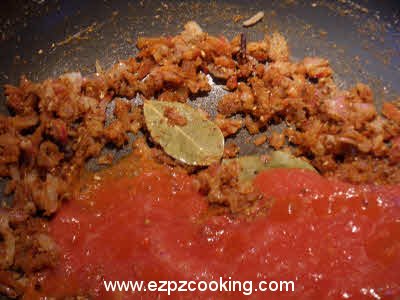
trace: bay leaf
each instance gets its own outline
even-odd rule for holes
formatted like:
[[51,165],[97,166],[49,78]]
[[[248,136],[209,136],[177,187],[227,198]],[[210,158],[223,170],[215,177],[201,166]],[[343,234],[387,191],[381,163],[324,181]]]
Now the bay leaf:
[[267,163],[260,156],[256,155],[250,155],[248,156],[242,156],[237,158],[229,159],[225,159],[223,160],[223,164],[234,163],[238,163],[241,170],[239,174],[239,180],[243,182],[246,181],[252,180],[258,173],[266,169],[267,169]]
[[[199,165],[204,166],[209,165],[220,160],[223,154],[224,148],[224,138],[220,129],[203,114],[189,105],[184,103],[174,102],[168,102],[152,100],[148,100],[144,102],[144,114],[146,125],[154,141],[161,145],[165,152],[174,158],[188,165]],[[188,121],[182,126],[172,125],[164,114],[166,108],[173,108]]]
[[306,169],[311,170],[316,172],[313,166],[305,161],[290,154],[282,151],[274,151],[269,154],[269,159],[267,160],[257,155],[246,156],[242,156],[237,158],[223,160],[223,164],[238,162],[241,169],[239,176],[239,181],[248,181],[253,179],[256,175],[262,171],[275,168],[293,168]]
[[313,166],[304,160],[296,157],[286,152],[282,151],[275,151],[270,154],[270,159],[268,160],[267,167],[270,168],[293,168],[306,169],[317,172]]

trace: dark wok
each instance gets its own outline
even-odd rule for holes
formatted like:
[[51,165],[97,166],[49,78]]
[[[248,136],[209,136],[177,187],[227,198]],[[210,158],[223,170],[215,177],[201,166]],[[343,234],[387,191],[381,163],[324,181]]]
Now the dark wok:
[[[195,20],[209,33],[226,35],[229,39],[239,32],[244,32],[249,40],[261,39],[265,32],[278,30],[287,37],[292,55],[295,59],[310,55],[315,55],[328,58],[336,72],[336,80],[344,87],[348,87],[358,82],[369,84],[375,92],[375,98],[378,105],[384,100],[391,100],[400,93],[400,3],[395,0],[352,1],[348,0],[336,1],[317,0],[313,1],[297,0],[275,1],[213,1],[209,2],[197,1],[129,1],[125,0],[101,1],[56,0],[4,1],[0,2],[0,87],[7,83],[17,84],[22,74],[35,81],[57,76],[65,72],[80,70],[83,74],[94,73],[96,58],[103,67],[108,67],[120,60],[136,54],[135,41],[138,36],[148,36],[171,35],[178,33],[186,21]],[[213,114],[216,102],[224,91],[221,87],[216,86],[210,94],[193,100],[193,104],[199,106]],[[265,16],[261,23],[249,28],[242,28],[241,22],[235,23],[232,18],[236,15],[248,17],[260,10],[265,11]],[[267,146],[255,148],[245,142],[246,134],[244,129],[234,138],[241,148],[241,154],[267,150]],[[4,95],[0,93],[0,113],[7,112]]]
[[[134,1],[120,0],[108,1],[48,0],[10,1],[2,0],[0,4],[1,15],[0,24],[0,87],[6,83],[17,84],[20,76],[24,74],[31,80],[37,81],[56,76],[69,71],[80,71],[85,74],[94,72],[96,58],[104,68],[135,54],[135,41],[138,36],[173,35],[180,31],[184,23],[190,20],[195,20],[208,32],[215,34],[223,34],[230,38],[239,32],[244,32],[249,40],[261,39],[265,32],[277,30],[283,33],[288,39],[293,58],[299,58],[309,55],[316,55],[328,58],[337,74],[337,81],[346,88],[359,81],[368,84],[373,88],[378,106],[384,100],[390,100],[400,93],[400,3],[395,0],[380,1],[376,0],[309,1],[301,0],[269,1],[157,1]],[[224,91],[217,86],[210,94],[192,102],[213,114],[216,102]],[[244,28],[233,20],[234,15],[250,16],[262,9],[265,13],[264,19],[254,27]],[[267,146],[255,148],[244,142],[246,134],[243,129],[236,137],[236,141],[241,147],[241,154],[267,150]],[[4,93],[0,93],[0,112],[6,112]]]
[[[208,32],[215,34],[223,34],[230,38],[239,32],[244,32],[249,40],[260,39],[266,31],[278,30],[287,37],[293,58],[300,58],[309,55],[316,55],[328,58],[333,66],[339,82],[346,88],[359,81],[369,84],[374,90],[378,104],[384,99],[389,100],[400,93],[400,4],[397,0],[376,1],[329,1],[321,0],[311,1],[297,0],[275,1],[144,1],[129,1],[125,0],[105,1],[85,1],[65,0],[51,1],[42,0],[20,1],[1,1],[0,38],[0,86],[6,83],[17,84],[20,76],[24,73],[30,79],[36,81],[59,75],[65,72],[80,70],[83,74],[94,73],[96,58],[105,68],[136,53],[135,42],[138,36],[173,35],[180,31],[184,23],[190,20],[195,20]],[[240,22],[236,23],[232,20],[235,15],[250,16],[260,10],[266,12],[263,21],[253,27],[243,28]],[[218,97],[220,88],[198,103],[209,111],[213,111],[213,104]],[[5,113],[4,96],[2,93],[0,111]]]
[[[0,4],[0,86],[6,83],[17,84],[20,76],[24,73],[31,80],[37,81],[56,76],[65,72],[80,70],[83,74],[94,73],[96,58],[104,68],[135,54],[135,39],[143,34],[147,36],[172,35],[180,31],[184,23],[190,20],[196,20],[208,33],[225,35],[229,38],[240,32],[244,32],[249,40],[260,39],[266,31],[278,30],[288,38],[293,58],[299,58],[309,55],[316,55],[328,58],[337,74],[337,81],[345,87],[350,86],[359,81],[369,84],[373,88],[378,106],[384,100],[394,99],[395,95],[400,95],[400,2],[396,0],[378,1],[379,0],[335,1],[317,0],[313,1],[297,0],[275,1],[171,1],[129,1],[125,0],[105,1],[89,0],[85,1],[73,0],[48,1],[44,0],[20,1],[10,1],[2,0]],[[250,16],[262,9],[265,13],[264,20],[253,27],[245,28],[232,20],[235,15]],[[210,94],[192,102],[213,113],[215,105],[223,90],[217,86]],[[268,146],[261,150],[257,150],[243,141],[247,135],[242,131],[236,137],[241,147],[241,154],[257,151],[266,151]],[[6,112],[4,94],[0,95],[0,112]]]
[[[316,55],[328,58],[336,71],[338,81],[345,87],[350,86],[358,81],[369,84],[374,90],[378,104],[384,99],[389,100],[400,93],[400,3],[395,0],[377,1],[329,1],[321,0],[311,1],[297,0],[275,1],[213,1],[209,2],[197,1],[129,1],[125,0],[105,1],[63,1],[31,0],[33,1],[1,1],[0,8],[2,12],[0,24],[0,85],[7,83],[16,84],[23,73],[30,79],[36,81],[56,76],[65,72],[79,70],[86,74],[94,72],[96,58],[104,68],[135,54],[135,41],[138,36],[173,35],[180,31],[184,23],[190,20],[195,20],[207,31],[213,34],[221,34],[232,37],[239,32],[244,32],[249,40],[261,38],[266,31],[278,30],[288,38],[293,58],[299,58],[309,55]],[[235,15],[249,16],[262,9],[266,13],[263,21],[253,27],[245,28],[232,20]],[[204,99],[198,99],[197,104],[212,113],[222,90],[218,88]],[[5,113],[4,94],[0,95],[0,111]],[[242,143],[242,153],[255,151]],[[243,132],[236,137],[239,141],[244,139]]]

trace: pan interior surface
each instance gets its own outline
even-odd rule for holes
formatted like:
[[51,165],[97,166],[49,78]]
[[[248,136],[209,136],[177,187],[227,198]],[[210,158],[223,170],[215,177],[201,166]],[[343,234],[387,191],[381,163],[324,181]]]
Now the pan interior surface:
[[[0,85],[17,84],[22,73],[35,82],[73,71],[81,71],[83,75],[94,73],[96,60],[105,68],[136,54],[136,39],[141,36],[167,36],[174,35],[181,31],[185,23],[191,20],[196,21],[206,32],[231,38],[240,33],[244,33],[249,41],[262,39],[266,32],[280,31],[287,39],[294,60],[307,56],[320,56],[328,59],[337,75],[336,80],[342,88],[348,88],[358,82],[370,85],[375,94],[375,100],[378,108],[383,101],[393,101],[400,93],[400,6],[398,1],[338,1],[318,0],[314,1],[296,0],[274,1],[156,1],[100,1],[90,0],[86,1],[70,0],[49,1],[43,0],[21,1],[1,1],[0,34]],[[215,115],[217,102],[226,91],[217,82],[213,82],[211,93],[190,100],[191,104]],[[240,146],[242,155],[269,151],[267,143],[260,147],[247,142],[249,135],[242,129],[233,139]],[[235,22],[235,17],[240,16],[246,19],[259,11],[266,13],[263,20],[252,27],[244,28],[241,22]],[[0,113],[7,113],[3,90],[0,99]],[[124,157],[130,148],[128,144],[117,154]],[[0,180],[0,190],[4,188],[5,180]],[[89,168],[97,169],[93,162],[89,162]]]
[[[121,59],[136,55],[136,39],[141,36],[171,36],[180,32],[187,21],[194,20],[208,33],[232,38],[239,33],[245,33],[247,41],[260,40],[267,33],[279,31],[287,38],[293,59],[297,60],[307,56],[319,56],[329,59],[340,87],[348,88],[358,82],[366,83],[373,89],[378,107],[384,100],[390,101],[400,94],[400,21],[400,9],[397,1],[367,1],[302,1],[298,0],[276,1],[136,1],[132,2],[123,0],[109,1],[40,1],[4,1],[0,4],[3,14],[0,21],[1,50],[0,69],[0,85],[17,84],[22,73],[35,82],[68,72],[79,71],[84,75],[94,73],[97,60],[104,69],[110,67]],[[217,102],[226,92],[222,85],[212,82],[212,91],[208,94],[191,99],[191,104],[215,115]],[[264,153],[270,150],[267,144],[258,147],[248,142],[249,134],[243,129],[231,139],[240,146],[240,155]],[[254,26],[244,28],[241,22],[259,11],[264,11],[265,17]],[[0,97],[0,112],[6,113],[4,92]],[[117,152],[117,158],[129,153],[130,144]],[[89,168],[98,168],[92,161],[88,163]],[[272,125],[268,131],[280,129]],[[234,21],[239,17],[243,18],[240,22]],[[0,189],[5,185],[2,179]]]

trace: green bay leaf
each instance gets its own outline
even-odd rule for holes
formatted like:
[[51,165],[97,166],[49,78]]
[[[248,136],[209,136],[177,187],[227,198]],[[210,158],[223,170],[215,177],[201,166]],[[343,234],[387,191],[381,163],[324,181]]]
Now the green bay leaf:
[[[154,141],[161,145],[165,152],[174,158],[188,165],[197,165],[204,166],[209,165],[220,160],[223,154],[224,148],[224,138],[222,133],[218,126],[209,120],[200,112],[189,105],[184,103],[174,102],[167,102],[151,100],[144,101],[144,114],[146,125]],[[182,126],[170,124],[169,119],[164,115],[165,109],[172,108],[187,120],[186,124]]]

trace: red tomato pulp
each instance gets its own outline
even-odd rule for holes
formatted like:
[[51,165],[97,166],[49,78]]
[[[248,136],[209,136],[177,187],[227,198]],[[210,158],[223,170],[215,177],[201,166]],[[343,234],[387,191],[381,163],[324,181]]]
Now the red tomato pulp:
[[[250,221],[239,218],[233,219],[226,216],[214,216],[204,217],[207,207],[205,199],[194,190],[190,176],[162,170],[144,172],[137,177],[117,179],[102,184],[77,200],[67,203],[51,223],[52,233],[60,247],[61,261],[56,269],[43,274],[41,281],[43,295],[91,295],[101,299],[155,299],[167,297],[166,292],[106,293],[102,280],[219,280],[219,278],[245,281],[252,280],[254,289],[259,281],[294,281],[294,292],[253,292],[249,299],[388,299],[400,295],[400,186],[384,187],[358,186],[327,180],[312,172],[303,170],[278,169],[260,173],[254,182],[264,195],[264,199],[274,201],[267,215]],[[175,292],[173,298],[192,299],[244,299],[243,293],[215,292]]]

